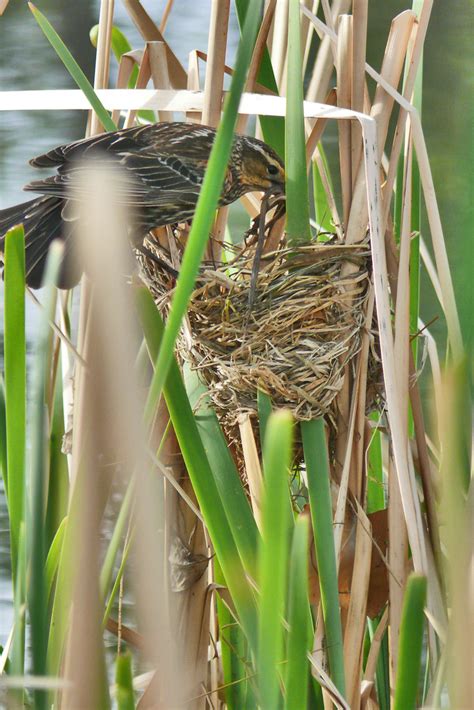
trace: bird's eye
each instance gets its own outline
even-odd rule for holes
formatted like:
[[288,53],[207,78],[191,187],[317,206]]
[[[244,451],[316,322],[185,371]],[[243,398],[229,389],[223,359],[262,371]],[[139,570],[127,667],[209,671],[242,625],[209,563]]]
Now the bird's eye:
[[273,176],[275,176],[279,174],[279,170],[277,166],[273,164],[269,164],[267,169],[269,174]]

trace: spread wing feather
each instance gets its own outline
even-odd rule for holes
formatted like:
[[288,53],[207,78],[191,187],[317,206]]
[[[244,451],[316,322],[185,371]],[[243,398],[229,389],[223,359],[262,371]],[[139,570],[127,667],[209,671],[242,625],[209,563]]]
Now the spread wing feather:
[[185,162],[175,156],[165,155],[155,152],[145,151],[141,153],[116,153],[113,160],[96,158],[88,166],[80,163],[62,163],[56,175],[29,183],[24,190],[37,192],[44,195],[52,195],[68,199],[80,199],[84,197],[84,190],[81,186],[83,181],[77,179],[84,170],[90,170],[92,165],[109,167],[115,164],[118,168],[113,191],[120,202],[133,207],[160,206],[172,205],[182,193],[198,196],[203,179],[203,168],[189,160]]

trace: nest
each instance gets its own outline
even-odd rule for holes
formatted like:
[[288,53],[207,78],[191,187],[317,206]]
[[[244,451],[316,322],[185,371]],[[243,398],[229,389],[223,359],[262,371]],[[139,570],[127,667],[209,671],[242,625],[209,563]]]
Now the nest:
[[[274,251],[261,256],[258,273],[253,269],[256,244],[240,247],[227,263],[203,262],[188,309],[187,323],[179,343],[180,356],[198,370],[208,387],[211,399],[223,423],[231,427],[242,413],[257,414],[257,390],[262,390],[270,396],[274,406],[290,408],[296,420],[305,420],[327,414],[335,397],[342,387],[345,367],[360,349],[362,332],[365,325],[365,305],[369,288],[369,249],[367,243],[352,245],[316,242],[298,247],[281,246]],[[141,255],[142,277],[150,289],[161,312],[166,317],[174,286],[173,269],[165,268],[171,257],[167,250],[150,241],[147,246],[159,259]],[[181,247],[177,239],[173,246],[174,266]]]

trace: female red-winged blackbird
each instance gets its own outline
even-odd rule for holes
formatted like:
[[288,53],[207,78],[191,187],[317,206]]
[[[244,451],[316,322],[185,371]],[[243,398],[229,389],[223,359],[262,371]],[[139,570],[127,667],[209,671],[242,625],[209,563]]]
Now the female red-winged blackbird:
[[[81,198],[74,178],[84,167],[85,161],[91,159],[95,165],[105,159],[121,167],[126,179],[118,183],[117,199],[129,209],[133,228],[132,243],[139,247],[147,233],[151,228],[187,221],[193,217],[209,156],[216,132],[213,128],[196,124],[174,123],[159,123],[106,133],[56,148],[30,161],[31,166],[42,168],[56,167],[58,172],[54,176],[31,182],[23,189],[40,193],[41,197],[0,211],[0,250],[3,246],[4,234],[16,224],[23,223],[25,232],[26,256],[26,281],[32,288],[38,288],[41,284],[48,248],[53,239],[59,238],[65,242],[65,252],[58,285],[62,288],[70,288],[78,283],[83,269],[73,242],[76,223],[74,204]],[[219,204],[225,206],[250,191],[283,192],[285,179],[283,163],[276,153],[262,141],[242,135],[236,135]]]

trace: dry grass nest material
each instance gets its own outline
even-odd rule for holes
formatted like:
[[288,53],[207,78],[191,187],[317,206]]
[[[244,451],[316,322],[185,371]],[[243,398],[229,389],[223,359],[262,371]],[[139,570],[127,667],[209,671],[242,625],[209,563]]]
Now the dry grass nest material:
[[[367,243],[353,245],[315,242],[301,247],[283,247],[262,256],[253,306],[249,307],[249,292],[255,246],[244,246],[226,263],[203,262],[188,310],[187,324],[179,343],[179,354],[199,370],[209,389],[211,399],[225,423],[232,426],[242,412],[257,413],[257,389],[267,392],[276,407],[284,406],[290,409],[297,420],[310,419],[328,413],[332,402],[342,385],[345,366],[360,349],[362,332],[365,325],[365,304],[368,294],[369,275],[368,268],[369,247]],[[174,279],[168,270],[154,260],[141,255],[142,276],[150,289],[161,312],[166,317],[174,286]],[[161,259],[170,263],[169,251],[149,241],[148,247]],[[342,268],[348,261],[352,269]]]

